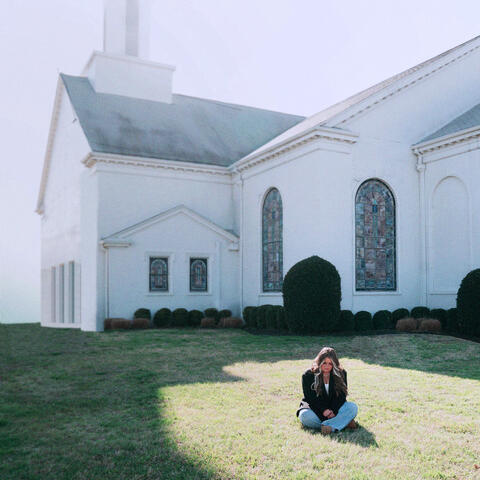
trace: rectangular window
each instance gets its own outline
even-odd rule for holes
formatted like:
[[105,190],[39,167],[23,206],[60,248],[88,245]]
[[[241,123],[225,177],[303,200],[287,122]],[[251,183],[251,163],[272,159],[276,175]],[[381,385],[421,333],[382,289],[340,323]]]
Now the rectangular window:
[[207,258],[190,258],[190,292],[208,292],[208,265]]
[[69,269],[69,295],[68,293],[69,301],[69,322],[74,324],[75,314],[75,273],[74,262],[70,261],[68,265]]
[[168,277],[168,257],[150,257],[149,266],[149,288],[151,292],[169,292]]
[[59,322],[63,323],[65,319],[64,320],[65,304],[65,291],[64,287],[65,277],[65,269],[62,263],[59,267],[58,284],[59,282],[58,289],[58,309],[59,313],[58,316]]
[[51,318],[51,322],[56,322],[56,267],[52,266],[51,269]]

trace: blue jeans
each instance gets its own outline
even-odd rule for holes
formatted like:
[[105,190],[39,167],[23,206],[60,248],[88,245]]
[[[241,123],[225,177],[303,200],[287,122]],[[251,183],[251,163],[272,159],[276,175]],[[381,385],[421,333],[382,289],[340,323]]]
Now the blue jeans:
[[318,429],[323,425],[331,426],[333,431],[339,431],[345,428],[349,424],[351,420],[355,418],[359,409],[356,404],[352,402],[345,402],[339,410],[336,416],[330,419],[328,419],[322,422],[318,416],[310,409],[302,409],[299,413],[299,418],[303,425],[306,427]]

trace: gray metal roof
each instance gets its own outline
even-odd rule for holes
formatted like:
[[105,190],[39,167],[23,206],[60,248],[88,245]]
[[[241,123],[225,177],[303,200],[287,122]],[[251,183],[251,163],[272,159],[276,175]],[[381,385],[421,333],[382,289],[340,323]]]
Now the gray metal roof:
[[274,112],[260,109],[174,94],[172,103],[169,104],[108,94],[96,93],[86,77],[77,77],[60,74],[71,102],[91,148],[94,152],[136,156],[169,160],[183,161],[221,166],[228,166],[271,140],[304,119],[304,117]]
[[480,126],[480,103],[463,114],[457,117],[435,132],[426,137],[422,139],[419,143],[422,143],[428,141],[470,128],[477,126]]

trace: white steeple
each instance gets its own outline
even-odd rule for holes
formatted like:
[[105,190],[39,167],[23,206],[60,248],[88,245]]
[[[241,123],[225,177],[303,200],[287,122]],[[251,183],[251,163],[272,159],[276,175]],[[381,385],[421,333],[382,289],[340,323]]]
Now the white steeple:
[[104,52],[93,52],[82,73],[88,77],[95,91],[102,93],[107,93],[168,103],[172,102],[172,78],[175,67],[147,60],[149,51],[149,29],[151,6],[151,0],[104,0]]

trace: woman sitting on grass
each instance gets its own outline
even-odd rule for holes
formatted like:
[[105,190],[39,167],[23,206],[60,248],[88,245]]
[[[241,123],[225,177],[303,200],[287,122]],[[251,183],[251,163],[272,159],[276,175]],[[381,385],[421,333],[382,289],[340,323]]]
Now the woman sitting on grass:
[[347,428],[358,428],[354,419],[359,409],[355,403],[345,401],[348,393],[347,384],[347,372],[341,367],[335,350],[330,347],[324,347],[315,358],[310,369],[305,372],[302,377],[302,384],[304,397],[296,413],[303,425],[310,428],[320,429],[322,434],[327,434]]

